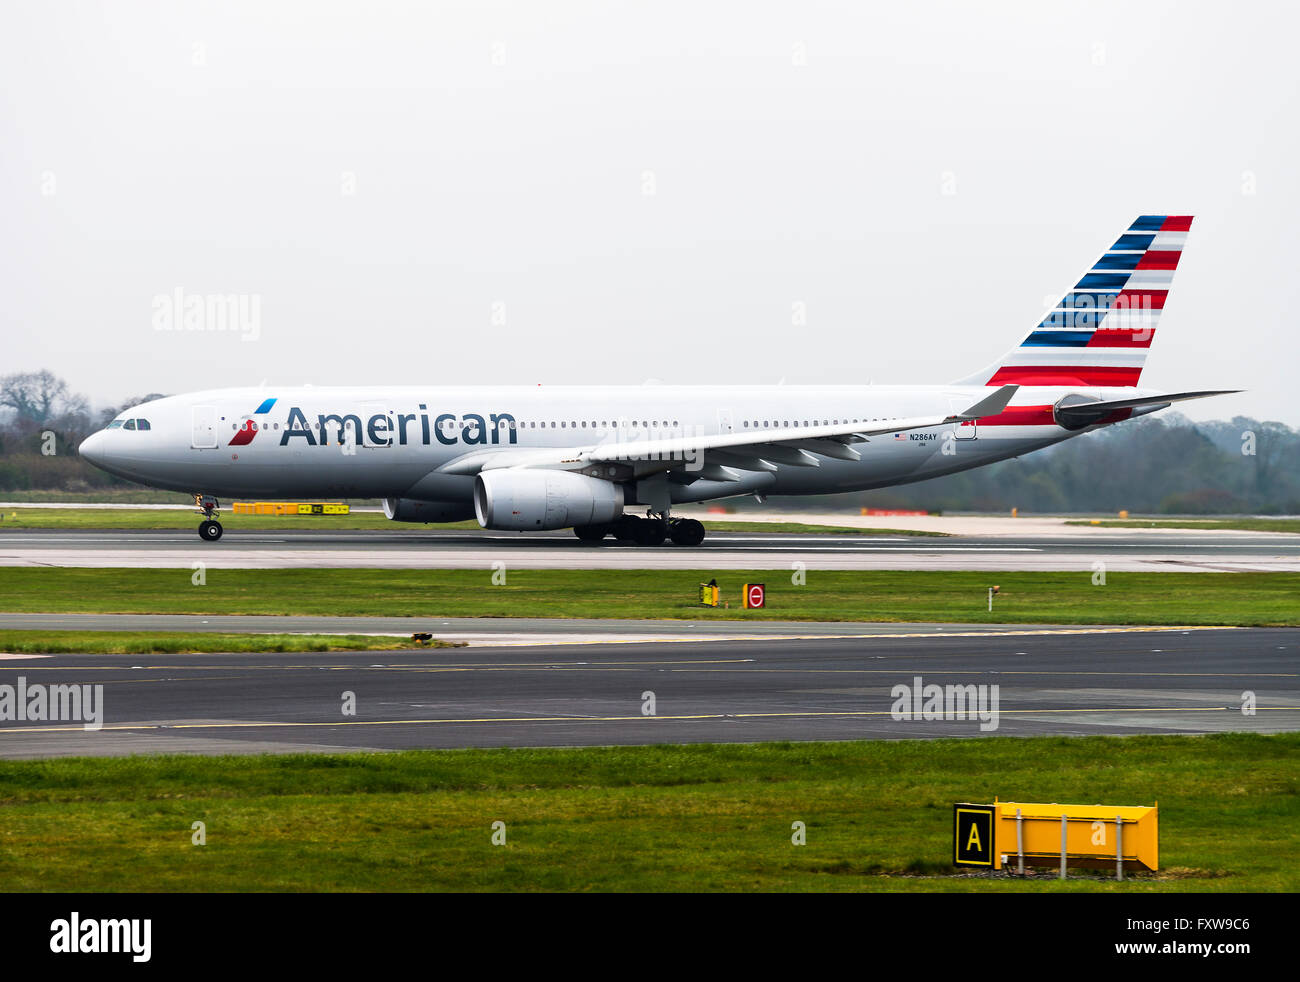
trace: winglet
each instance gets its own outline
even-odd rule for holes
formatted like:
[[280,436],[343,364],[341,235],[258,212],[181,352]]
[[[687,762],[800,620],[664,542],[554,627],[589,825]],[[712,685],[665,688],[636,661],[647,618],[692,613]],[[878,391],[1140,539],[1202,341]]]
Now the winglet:
[[958,419],[966,420],[998,415],[1003,412],[1019,388],[1018,384],[1008,384],[1002,386],[996,391],[970,407],[964,411],[949,418],[953,420]]

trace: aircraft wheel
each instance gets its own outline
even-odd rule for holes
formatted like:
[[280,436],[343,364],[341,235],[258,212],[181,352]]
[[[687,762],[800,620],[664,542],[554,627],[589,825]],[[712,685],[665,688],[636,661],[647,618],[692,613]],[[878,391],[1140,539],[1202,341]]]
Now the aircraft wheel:
[[683,519],[673,523],[670,532],[673,542],[678,545],[689,546],[695,546],[701,544],[705,537],[706,531],[702,523],[692,519]]
[[595,542],[603,540],[610,531],[609,525],[590,525],[588,526],[579,526],[574,528],[574,533],[580,540],[588,542]]
[[199,524],[199,533],[201,538],[206,541],[215,541],[221,538],[223,532],[223,528],[221,524],[214,520],[205,520]]
[[642,520],[634,516],[624,515],[617,519],[611,527],[611,533],[615,539],[627,541],[639,541],[639,530]]
[[664,542],[668,534],[667,526],[665,522],[653,520],[642,520],[636,530],[636,541],[638,545],[658,546]]

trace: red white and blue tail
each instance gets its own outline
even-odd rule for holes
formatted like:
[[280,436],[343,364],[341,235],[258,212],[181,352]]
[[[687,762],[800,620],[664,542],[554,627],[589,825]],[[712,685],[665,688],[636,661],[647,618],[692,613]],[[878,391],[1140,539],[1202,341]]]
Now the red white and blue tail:
[[1193,216],[1140,216],[1022,341],[987,371],[963,381],[971,384],[1086,387],[1136,387],[1167,298]]

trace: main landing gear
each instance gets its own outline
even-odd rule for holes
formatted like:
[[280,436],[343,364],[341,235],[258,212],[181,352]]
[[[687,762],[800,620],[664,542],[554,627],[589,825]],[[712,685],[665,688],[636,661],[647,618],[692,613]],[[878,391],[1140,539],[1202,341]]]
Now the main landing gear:
[[211,542],[220,539],[223,533],[223,526],[214,518],[218,514],[219,504],[215,497],[195,493],[195,503],[199,513],[205,516],[205,520],[200,523],[198,529],[200,537],[205,541]]
[[590,542],[601,541],[607,536],[645,546],[660,545],[669,538],[675,544],[685,546],[697,546],[705,539],[706,530],[702,523],[693,519],[673,519],[666,516],[649,513],[646,519],[631,515],[620,516],[616,521],[606,524],[575,527],[574,532],[580,540]]

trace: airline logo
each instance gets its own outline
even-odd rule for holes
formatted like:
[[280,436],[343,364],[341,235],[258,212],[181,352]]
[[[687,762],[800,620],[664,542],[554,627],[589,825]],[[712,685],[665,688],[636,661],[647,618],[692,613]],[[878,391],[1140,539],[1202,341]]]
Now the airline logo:
[[988,385],[1136,386],[1192,222],[1192,216],[1140,216],[1094,264],[1043,320],[1005,360],[989,380]]
[[254,412],[244,418],[243,424],[237,431],[228,446],[245,446],[251,443],[259,429],[264,428],[252,417],[257,416],[263,416],[269,412],[276,402],[276,398],[269,398],[264,400]]

